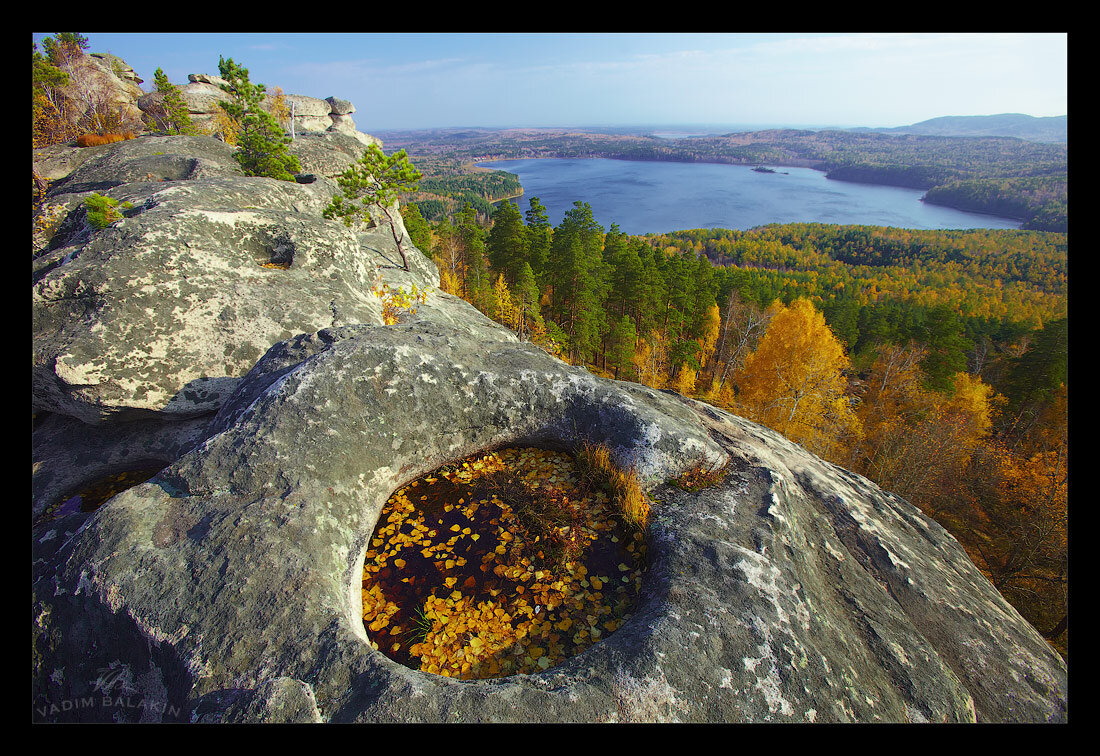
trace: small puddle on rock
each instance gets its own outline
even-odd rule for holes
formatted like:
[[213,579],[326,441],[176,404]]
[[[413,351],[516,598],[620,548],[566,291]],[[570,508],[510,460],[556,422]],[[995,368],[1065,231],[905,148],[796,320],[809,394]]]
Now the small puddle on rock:
[[511,448],[476,456],[447,466],[400,489],[386,503],[366,553],[362,591],[364,621],[372,645],[387,656],[416,670],[463,679],[482,679],[540,672],[576,655],[616,630],[630,615],[640,590],[646,550],[644,533],[628,525],[606,491],[580,474],[571,454],[533,448]]
[[93,512],[113,497],[121,492],[145,482],[153,477],[164,468],[164,464],[156,467],[145,467],[126,471],[101,478],[84,486],[74,494],[48,508],[41,516],[40,520],[54,519],[78,512]]

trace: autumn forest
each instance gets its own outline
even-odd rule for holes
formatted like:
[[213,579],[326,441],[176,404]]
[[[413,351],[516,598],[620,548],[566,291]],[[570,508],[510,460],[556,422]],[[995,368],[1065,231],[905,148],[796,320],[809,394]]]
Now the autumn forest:
[[1040,231],[922,231],[883,227],[812,224],[775,225],[744,231],[701,229],[635,237],[597,224],[587,203],[576,202],[556,228],[536,196],[525,211],[505,200],[488,216],[470,204],[453,216],[429,224],[414,203],[401,208],[415,246],[431,255],[440,269],[442,287],[552,354],[599,375],[672,390],[767,425],[827,460],[863,475],[914,503],[953,534],[996,587],[1063,655],[1067,655],[1068,337],[1066,234]]

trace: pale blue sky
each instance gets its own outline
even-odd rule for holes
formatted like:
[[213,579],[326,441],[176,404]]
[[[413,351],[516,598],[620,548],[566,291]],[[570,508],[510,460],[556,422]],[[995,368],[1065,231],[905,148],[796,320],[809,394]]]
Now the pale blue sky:
[[185,84],[189,73],[217,73],[219,54],[249,68],[252,81],[289,92],[323,98],[334,94],[356,104],[355,120],[361,131],[456,126],[565,126],[711,124],[893,127],[947,115],[983,115],[1011,112],[1040,116],[1067,114],[1067,34],[501,34],[329,34],[307,33],[223,34],[87,33],[91,52],[111,52],[130,64],[150,89],[158,65],[174,83]]

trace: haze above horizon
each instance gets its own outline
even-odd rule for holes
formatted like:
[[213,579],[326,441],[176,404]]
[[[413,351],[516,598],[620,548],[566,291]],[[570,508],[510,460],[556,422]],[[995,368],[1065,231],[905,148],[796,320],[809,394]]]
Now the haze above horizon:
[[[737,125],[747,128],[790,127],[901,127],[937,117],[1018,113],[1041,117],[1067,114],[1067,34],[667,34],[663,33],[579,34],[358,34],[272,33],[258,34],[86,33],[90,52],[112,53],[126,61],[151,90],[155,68],[161,67],[173,83],[185,84],[190,73],[217,73],[219,55],[249,68],[251,80],[291,93],[323,98],[333,95],[354,102],[356,126],[364,132],[455,127],[553,127]],[[36,43],[49,34],[33,33]]]

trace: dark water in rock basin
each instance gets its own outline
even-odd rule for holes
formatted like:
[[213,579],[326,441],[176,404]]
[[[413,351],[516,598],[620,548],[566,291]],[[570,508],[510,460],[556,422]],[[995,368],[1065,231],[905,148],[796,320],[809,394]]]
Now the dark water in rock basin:
[[613,222],[628,234],[663,233],[684,229],[703,228],[747,229],[767,224],[805,222],[889,226],[918,229],[1021,228],[1019,221],[922,203],[923,190],[829,180],[824,173],[808,168],[772,167],[775,173],[756,172],[751,166],[696,163],[649,162],[596,159],[531,159],[479,163],[482,167],[507,171],[519,176],[525,195],[515,201],[523,213],[529,208],[528,199],[536,195],[548,209],[551,223],[556,226],[575,200],[590,203],[597,222],[607,230]]

